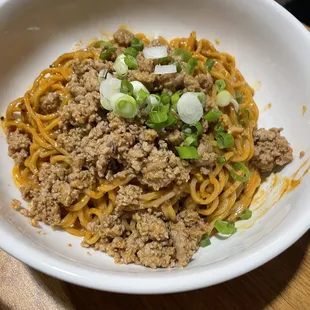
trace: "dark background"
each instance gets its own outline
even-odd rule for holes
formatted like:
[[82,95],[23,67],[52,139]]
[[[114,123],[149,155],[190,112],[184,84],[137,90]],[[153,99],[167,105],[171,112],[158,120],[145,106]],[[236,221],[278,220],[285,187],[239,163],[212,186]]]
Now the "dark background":
[[310,26],[310,0],[293,0],[285,5],[285,8],[298,18],[300,21]]

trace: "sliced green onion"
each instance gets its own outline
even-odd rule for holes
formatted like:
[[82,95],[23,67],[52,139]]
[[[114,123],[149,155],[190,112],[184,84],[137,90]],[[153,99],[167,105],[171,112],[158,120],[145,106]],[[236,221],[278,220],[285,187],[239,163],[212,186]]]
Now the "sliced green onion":
[[243,220],[247,220],[251,218],[252,216],[252,211],[250,209],[246,209],[245,213],[242,214],[238,217]]
[[170,126],[176,123],[176,118],[170,113],[169,112],[167,120],[165,122],[157,124],[153,123],[149,120],[146,123],[147,126],[158,131],[162,130],[162,129]]
[[217,122],[220,117],[222,114],[222,112],[218,110],[214,109],[211,109],[208,113],[203,116],[205,120],[207,120],[209,122]]
[[201,158],[200,157],[196,148],[192,146],[179,146],[181,147],[176,147],[176,149],[180,158],[183,159],[193,159],[197,160]]
[[222,164],[226,162],[226,157],[222,156],[224,157],[218,157],[217,160],[218,163]]
[[160,96],[159,95],[151,94],[149,95],[148,96],[146,100],[147,103],[153,106],[158,105],[159,105],[159,104],[161,100]]
[[214,130],[217,132],[223,132],[225,128],[224,125],[224,123],[223,122],[219,122],[219,123],[215,125]]
[[238,90],[235,92],[236,100],[238,103],[239,104],[241,104],[243,101],[243,93],[240,91]]
[[238,115],[238,120],[241,125],[245,125],[248,124],[248,123],[250,119],[250,110],[247,108],[243,108],[239,110]]
[[128,47],[128,48],[124,50],[124,54],[128,56],[129,55],[133,57],[137,57],[138,53],[138,50],[132,47]]
[[191,135],[187,137],[184,141],[184,145],[187,146],[193,146],[197,147],[198,145],[198,139],[196,135]]
[[130,55],[127,55],[124,60],[129,69],[130,69],[134,70],[138,68],[138,63],[136,58]]
[[195,123],[199,121],[203,115],[203,108],[198,98],[193,94],[189,92],[187,92],[182,95],[178,101],[177,106],[177,111],[182,121],[187,124],[191,124]]
[[112,95],[119,93],[120,93],[121,84],[121,80],[115,78],[108,74],[106,79],[101,82],[100,85],[100,101],[103,108],[107,110],[112,111],[113,110],[110,102]]
[[188,61],[188,62],[185,69],[185,72],[189,74],[193,74],[198,64],[198,59],[197,59],[193,57]]
[[158,111],[151,111],[149,114],[149,118],[152,123],[157,124],[166,122],[168,118],[168,114],[164,112]]
[[219,92],[216,97],[216,104],[221,107],[225,107],[231,103],[232,103],[234,107],[236,112],[238,112],[239,108],[239,104],[238,103],[233,97],[227,90],[222,90],[224,91]]
[[205,106],[207,97],[206,98],[206,94],[203,92],[192,92],[192,95],[193,93],[196,97],[197,95],[197,97],[201,103],[203,107]]
[[213,59],[208,59],[205,64],[205,65],[208,69],[209,73],[211,71],[216,61]]
[[175,111],[177,110],[176,106],[180,98],[180,95],[183,93],[180,91],[178,91],[174,93],[171,97],[171,102],[172,106]]
[[169,64],[172,60],[172,56],[168,56],[164,57],[157,59],[157,64],[164,65]]
[[221,149],[230,148],[234,146],[234,139],[232,135],[231,134],[219,131],[219,132],[216,133],[217,146]]
[[210,245],[211,245],[211,243],[210,238],[208,234],[204,234],[201,238],[200,242],[200,246],[202,247],[206,247]]
[[132,81],[131,83],[133,87],[133,93],[134,97],[138,97],[137,96],[140,90],[142,90],[149,95],[149,91],[148,90],[141,82],[137,81]]
[[177,71],[179,74],[182,70],[181,64],[177,61],[171,63],[175,65],[176,65]]
[[142,89],[140,89],[135,97],[137,102],[139,105],[143,104],[149,95],[149,92]]
[[116,59],[113,66],[118,76],[123,76],[127,74],[128,70],[128,66],[125,62],[125,57],[128,57],[123,54],[120,54]]
[[119,90],[123,93],[128,94],[130,95],[133,94],[133,88],[132,84],[128,81],[126,80],[122,80],[121,85],[121,89]]
[[220,92],[226,89],[226,84],[225,80],[216,80],[215,85],[218,92]]
[[133,37],[135,38],[132,38],[131,45],[131,47],[135,48],[138,51],[142,51],[144,47],[144,46],[141,42],[137,37]]
[[118,115],[124,118],[132,118],[136,116],[138,111],[138,107],[136,101],[133,97],[126,94],[121,93],[117,93],[112,96],[110,101],[114,112]]
[[104,51],[100,53],[100,59],[105,60],[109,59],[112,55],[112,53],[108,51]]
[[203,127],[201,123],[200,122],[196,122],[196,123],[190,125],[190,126],[192,129],[192,131],[194,127],[195,130],[192,132],[195,132],[198,136],[202,135],[203,131]]
[[219,232],[224,235],[229,235],[234,234],[237,230],[233,223],[225,221],[217,220],[214,225],[214,226],[217,230]]
[[[234,170],[230,170],[230,174],[232,178],[238,181],[243,183],[247,182],[250,176],[250,172],[249,170],[244,164],[240,163],[236,163],[232,165]],[[243,176],[240,175],[235,172],[237,171],[241,171],[243,172]]]
[[192,57],[192,54],[189,52],[185,50],[180,48],[176,48],[174,52],[175,57],[176,56],[180,56],[184,62],[188,62]]
[[166,92],[163,92],[160,97],[161,101],[164,105],[169,105],[171,100],[171,99],[170,95]]
[[108,69],[105,69],[105,68],[101,70],[100,71],[98,74],[98,78],[99,84],[107,78],[108,73]]

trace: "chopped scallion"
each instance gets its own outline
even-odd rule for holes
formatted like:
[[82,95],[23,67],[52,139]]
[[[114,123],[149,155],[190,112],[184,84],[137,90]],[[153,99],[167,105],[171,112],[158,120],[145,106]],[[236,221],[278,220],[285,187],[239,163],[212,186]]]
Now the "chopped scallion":
[[169,113],[168,116],[167,120],[165,122],[156,124],[151,122],[149,119],[146,123],[146,125],[149,127],[158,131],[162,130],[162,129],[170,126],[176,123],[176,119],[172,113]]
[[188,62],[185,69],[185,72],[189,74],[193,74],[198,64],[198,59],[197,59],[193,57],[188,61]]
[[215,131],[218,132],[223,132],[225,128],[224,125],[224,123],[222,122],[220,122],[216,124],[214,128]]
[[149,118],[151,122],[155,124],[164,123],[166,120],[167,122],[168,117],[167,113],[159,111],[151,111],[149,114]]
[[245,213],[242,214],[238,217],[243,220],[247,220],[251,218],[252,216],[252,211],[250,209],[246,209]]
[[222,112],[218,110],[214,109],[211,109],[208,113],[203,116],[205,120],[207,120],[209,122],[217,122],[220,117],[222,114]]
[[176,56],[180,56],[184,62],[188,62],[192,57],[192,54],[189,52],[185,50],[180,48],[176,48],[174,52],[175,57]]
[[120,88],[121,93],[123,93],[131,95],[133,94],[133,88],[132,84],[128,81],[126,80],[122,80],[121,85],[121,90]]
[[113,46],[114,45],[110,42],[105,41],[101,40],[100,41],[94,42],[92,45],[93,47],[98,48],[102,47],[102,48],[104,47],[109,48]]
[[180,98],[180,95],[183,93],[180,91],[178,91],[174,93],[171,97],[171,103],[175,111],[176,111],[176,106]]
[[205,64],[205,65],[208,69],[209,73],[211,71],[216,61],[213,59],[208,59]]
[[173,62],[171,63],[175,65],[176,65],[177,71],[179,74],[182,70],[182,68],[179,62],[177,61]]
[[172,60],[172,56],[168,56],[164,57],[157,59],[157,64],[164,65],[169,64]]
[[241,125],[245,125],[248,124],[248,123],[250,119],[250,110],[247,108],[241,108],[243,109],[239,109],[238,116],[238,120]]
[[125,55],[129,55],[133,57],[137,57],[138,53],[138,50],[132,47],[127,47],[129,48],[125,49],[124,53]]
[[222,156],[223,157],[218,157],[217,160],[218,163],[222,164],[226,162],[226,157]]
[[218,92],[220,92],[226,89],[226,84],[225,80],[216,80],[215,85]]
[[136,101],[133,97],[126,94],[121,93],[117,93],[117,94],[112,95],[110,102],[114,112],[118,115],[124,118],[131,118],[135,117],[138,111],[138,109]]
[[141,42],[137,37],[133,37],[135,38],[132,38],[131,45],[131,47],[135,48],[138,51],[142,51],[144,47],[144,46]]
[[243,101],[243,93],[240,91],[238,90],[235,92],[236,100],[238,103],[239,104],[241,104]]
[[219,232],[224,235],[229,235],[234,234],[237,230],[233,223],[225,221],[219,220],[215,222],[214,226],[217,230]]
[[[240,163],[234,163],[233,168],[235,170],[230,170],[230,174],[232,178],[242,183],[243,183],[247,182],[250,176],[250,172],[249,170],[244,164]],[[238,175],[236,171],[242,171],[243,173],[243,175]]]
[[196,148],[192,146],[179,146],[181,147],[176,147],[176,149],[180,158],[183,159],[192,159],[196,160],[200,159],[200,157]]
[[226,133],[222,131],[218,131],[216,134],[217,146],[221,149],[230,148],[234,146],[234,139],[232,135],[228,133]]
[[169,105],[171,100],[171,99],[170,95],[166,92],[163,92],[160,97],[161,98],[161,102],[165,105]]
[[120,54],[116,59],[113,66],[118,76],[123,76],[127,74],[128,70],[128,66],[125,62],[125,58],[128,57],[123,54]]
[[138,68],[138,63],[136,58],[130,55],[127,55],[124,60],[129,69],[130,69],[134,70]]
[[200,245],[202,247],[206,247],[210,245],[211,245],[211,243],[210,238],[208,234],[204,234],[201,238]]
[[191,135],[187,137],[186,138],[184,141],[184,145],[187,146],[193,146],[197,147],[198,145],[198,139],[196,135]]

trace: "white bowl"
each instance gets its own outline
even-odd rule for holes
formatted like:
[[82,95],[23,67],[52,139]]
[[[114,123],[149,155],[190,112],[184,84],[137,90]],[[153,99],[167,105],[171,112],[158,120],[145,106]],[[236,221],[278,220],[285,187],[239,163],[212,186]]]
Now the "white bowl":
[[[292,175],[307,158],[310,144],[309,133],[310,115],[308,110],[303,117],[302,110],[304,105],[309,107],[310,89],[310,35],[297,20],[272,0],[208,0],[175,1],[159,0],[129,1],[125,0],[103,1],[64,0],[54,1],[31,0],[27,1],[0,1],[0,78],[1,112],[5,111],[6,106],[12,99],[22,96],[37,75],[62,53],[72,50],[75,43],[81,40],[85,43],[94,36],[100,37],[103,30],[110,33],[116,30],[120,24],[128,25],[131,29],[151,35],[161,34],[167,37],[186,36],[195,29],[200,37],[220,40],[219,49],[235,55],[239,67],[247,80],[257,91],[255,98],[261,110],[260,125],[268,127],[285,127],[284,134],[294,147],[295,157],[294,162],[280,172],[277,186],[270,191],[270,178],[264,185],[268,194],[261,196],[252,207],[256,209],[253,219],[239,223],[238,233],[226,240],[212,239],[212,246],[199,250],[188,267],[181,269],[176,268],[171,270],[161,269],[153,270],[132,265],[115,265],[113,259],[102,253],[80,247],[80,239],[60,231],[55,231],[43,225],[38,229],[29,225],[29,220],[11,209],[10,204],[12,198],[19,198],[20,194],[11,181],[12,160],[8,158],[6,140],[1,132],[0,188],[0,247],[27,264],[43,272],[75,284],[109,291],[129,293],[162,293],[184,291],[213,285],[245,273],[263,264],[283,251],[304,234],[310,226],[310,175],[306,175],[299,186],[276,203],[286,182],[284,177]],[[299,158],[299,151],[306,151],[304,159]],[[273,107],[264,110],[270,102]]]

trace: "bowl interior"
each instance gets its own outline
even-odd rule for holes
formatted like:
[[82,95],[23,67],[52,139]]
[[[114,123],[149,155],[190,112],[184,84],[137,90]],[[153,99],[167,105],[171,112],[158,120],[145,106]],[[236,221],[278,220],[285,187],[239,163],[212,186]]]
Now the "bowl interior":
[[[284,177],[290,177],[308,159],[310,143],[308,136],[310,120],[310,111],[302,112],[309,106],[310,90],[310,43],[309,36],[292,16],[272,1],[246,0],[138,1],[116,0],[112,1],[66,1],[62,0],[46,1],[33,0],[25,1],[0,1],[0,89],[2,114],[10,101],[23,95],[38,74],[60,55],[88,42],[95,37],[100,38],[115,31],[119,25],[125,25],[134,31],[143,32],[150,36],[162,35],[168,38],[179,36],[188,36],[192,30],[197,30],[198,37],[221,41],[217,48],[235,56],[239,68],[249,83],[256,91],[255,98],[261,112],[259,124],[265,127],[282,127],[294,150],[294,161],[280,172],[276,185],[270,191],[273,176],[268,177],[262,187],[266,192],[260,191],[252,206],[255,215],[251,219],[238,224],[239,232],[230,238],[223,240],[213,237],[211,246],[198,252],[189,266],[183,269],[163,270],[153,270],[132,265],[115,265],[113,259],[102,253],[80,247],[81,240],[60,231],[55,231],[44,225],[37,229],[29,225],[29,220],[10,209],[11,198],[19,198],[20,194],[11,181],[12,160],[7,157],[7,147],[3,133],[0,134],[0,170],[0,230],[1,234],[0,247],[36,268],[53,275],[79,284],[112,291],[145,293],[170,292],[196,288],[217,283],[241,274],[263,263],[280,252],[302,235],[310,226],[309,190],[310,175],[306,175],[299,186],[279,200],[288,181]],[[306,153],[302,160],[298,157],[301,151]],[[308,168],[306,162],[299,175]]]

